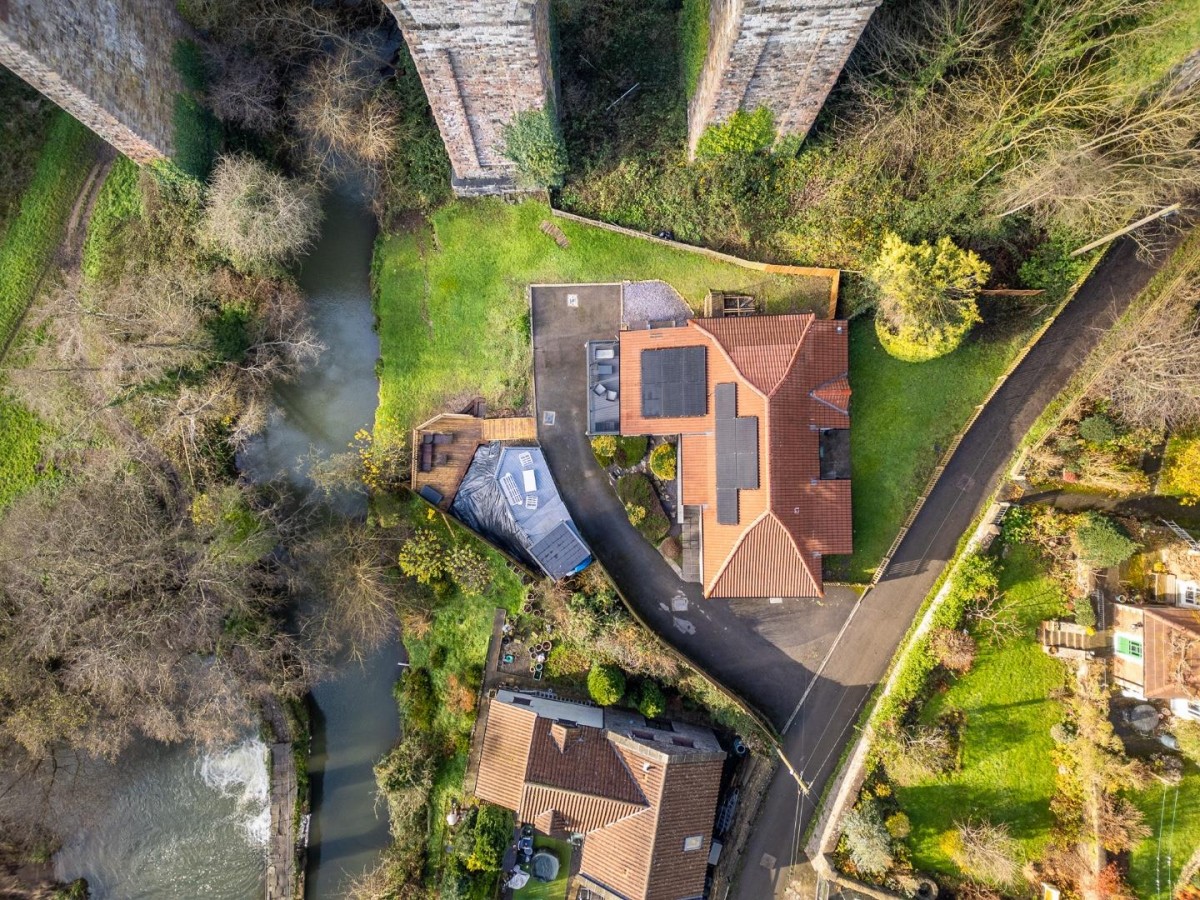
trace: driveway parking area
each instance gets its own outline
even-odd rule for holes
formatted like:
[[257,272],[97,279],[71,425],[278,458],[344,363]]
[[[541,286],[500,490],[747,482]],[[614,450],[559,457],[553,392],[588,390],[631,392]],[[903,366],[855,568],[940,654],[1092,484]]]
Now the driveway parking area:
[[659,553],[630,524],[608,477],[593,457],[587,435],[587,381],[584,345],[590,340],[615,339],[619,329],[621,292],[620,284],[598,285],[535,286],[531,289],[536,405],[540,441],[567,506],[585,540],[643,619],[700,668],[758,708],[781,729],[857,600],[853,590],[831,586],[824,601],[807,600],[771,605],[765,598],[727,601],[703,599],[699,585],[682,581]]

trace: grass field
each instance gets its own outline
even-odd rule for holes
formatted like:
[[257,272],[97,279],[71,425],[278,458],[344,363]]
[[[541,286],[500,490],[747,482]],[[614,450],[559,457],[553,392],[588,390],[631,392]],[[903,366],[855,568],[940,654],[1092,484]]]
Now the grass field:
[[954,708],[964,713],[960,771],[924,784],[895,788],[896,800],[911,819],[912,833],[908,840],[916,870],[957,875],[957,868],[939,846],[939,838],[957,820],[985,814],[995,822],[1006,822],[1030,859],[1039,855],[1049,838],[1052,821],[1050,802],[1056,782],[1049,728],[1063,717],[1060,704],[1047,696],[1066,681],[1064,665],[1043,653],[1035,639],[1037,625],[1042,619],[1065,613],[1065,599],[1029,548],[1016,547],[1002,568],[1001,586],[1006,592],[1006,614],[1017,617],[1023,628],[1021,636],[998,645],[978,635],[979,653],[972,671],[955,681],[944,694],[935,694],[921,712],[921,719],[930,722]]
[[123,156],[116,159],[98,194],[88,224],[88,232],[82,251],[81,268],[84,275],[91,280],[104,279],[117,275],[123,260],[122,236],[127,224],[141,215],[142,199],[139,183],[139,167]]
[[65,113],[58,113],[51,125],[34,175],[22,199],[19,211],[10,224],[0,245],[0,347],[6,346],[30,302],[37,284],[60,242],[73,205],[92,165],[92,150],[97,140],[86,128]]
[[40,447],[42,428],[40,420],[24,406],[10,396],[0,386],[0,510],[4,509],[16,496],[33,485],[40,478],[36,468],[41,456]]
[[1180,876],[1181,869],[1195,853],[1200,852],[1200,726],[1194,724],[1176,730],[1185,758],[1184,780],[1177,786],[1169,787],[1155,781],[1144,790],[1133,795],[1132,799],[1145,815],[1146,824],[1151,828],[1151,835],[1135,847],[1131,855],[1129,879],[1137,897],[1143,900],[1169,900],[1173,895],[1171,887]]
[[850,332],[850,377],[853,394],[851,438],[853,491],[854,551],[850,557],[830,557],[826,561],[838,580],[857,582],[868,581],[912,508],[944,451],[1042,320],[1026,320],[1017,326],[990,332],[985,328],[950,355],[919,364],[906,363],[889,356],[881,347],[869,316],[852,320]]
[[572,848],[567,842],[551,839],[539,835],[534,838],[535,852],[545,849],[551,851],[558,857],[560,865],[558,876],[552,882],[541,882],[531,878],[524,888],[513,892],[514,900],[566,900],[567,886]]
[[708,291],[747,291],[775,302],[816,303],[827,297],[828,284],[817,279],[775,276],[565,220],[555,220],[571,243],[562,249],[538,227],[551,216],[540,202],[511,204],[490,200],[452,203],[432,215],[432,230],[382,237],[376,249],[374,273],[382,362],[377,434],[393,438],[453,400],[481,394],[494,406],[521,407],[529,399],[530,369],[527,286],[532,283],[602,282],[661,278],[674,286],[697,309]]

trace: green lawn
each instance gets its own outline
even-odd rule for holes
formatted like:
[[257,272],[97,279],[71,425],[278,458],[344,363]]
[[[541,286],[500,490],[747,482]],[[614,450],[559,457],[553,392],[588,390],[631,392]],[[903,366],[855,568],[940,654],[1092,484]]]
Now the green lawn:
[[870,317],[859,317],[850,324],[850,378],[853,395],[851,438],[853,491],[854,549],[852,556],[826,560],[838,580],[868,581],[903,523],[945,449],[1041,321],[1027,321],[996,334],[983,329],[958,350],[942,358],[916,364],[899,361],[882,350]]
[[1132,799],[1145,815],[1146,824],[1151,828],[1151,835],[1134,848],[1131,856],[1129,879],[1137,897],[1147,900],[1168,900],[1172,897],[1171,884],[1180,877],[1180,870],[1200,848],[1200,727],[1193,725],[1177,730],[1185,760],[1184,780],[1176,787],[1168,787],[1155,781],[1148,788],[1133,795]]
[[534,841],[535,852],[544,849],[552,851],[557,855],[560,865],[558,876],[551,882],[541,882],[531,878],[524,888],[514,891],[514,900],[565,900],[566,896],[572,847],[566,842],[536,835]]
[[432,229],[382,237],[377,245],[374,268],[382,363],[377,435],[392,438],[448,404],[480,393],[493,405],[521,407],[529,400],[530,364],[527,288],[528,284],[662,279],[673,285],[697,309],[708,291],[746,291],[775,302],[827,299],[828,283],[818,279],[775,276],[565,220],[555,220],[571,243],[562,249],[538,227],[551,216],[545,205],[530,201],[513,205],[494,200],[453,202],[431,216]]
[[1049,804],[1056,784],[1049,728],[1063,717],[1060,704],[1047,696],[1066,681],[1066,671],[1062,663],[1045,655],[1036,641],[1036,626],[1042,619],[1065,613],[1064,597],[1042,568],[1032,550],[1016,546],[1002,568],[1001,586],[1006,592],[1008,614],[1016,616],[1024,627],[1023,635],[999,645],[979,636],[979,654],[972,670],[926,704],[920,715],[928,722],[955,708],[966,716],[962,734],[961,769],[948,776],[910,787],[895,786],[896,800],[911,819],[912,831],[909,841],[916,870],[957,875],[957,868],[939,846],[939,840],[955,821],[980,814],[1008,825],[1030,859],[1039,855],[1048,840],[1053,822]]

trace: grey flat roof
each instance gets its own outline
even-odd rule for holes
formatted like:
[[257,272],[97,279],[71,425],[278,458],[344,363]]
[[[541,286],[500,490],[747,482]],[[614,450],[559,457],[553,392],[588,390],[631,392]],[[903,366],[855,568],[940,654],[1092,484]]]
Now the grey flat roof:
[[647,417],[688,417],[705,415],[707,411],[706,346],[694,346],[660,349],[648,349],[641,352],[641,364],[642,416]]

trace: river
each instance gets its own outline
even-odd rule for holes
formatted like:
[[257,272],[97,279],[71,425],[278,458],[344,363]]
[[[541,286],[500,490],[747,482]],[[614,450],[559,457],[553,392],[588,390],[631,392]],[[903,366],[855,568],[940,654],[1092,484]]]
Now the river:
[[[265,869],[265,839],[269,830],[267,748],[254,737],[235,746],[207,753],[191,748],[144,744],[112,766],[97,766],[102,775],[88,821],[78,823],[55,858],[56,875],[64,880],[87,877],[95,900],[153,900],[188,897],[222,900],[262,900]],[[344,451],[358,429],[372,426],[379,393],[374,364],[379,354],[368,282],[376,224],[361,199],[335,192],[327,197],[321,235],[299,270],[298,282],[308,298],[313,324],[326,348],[317,366],[297,381],[275,387],[279,412],[238,461],[243,471],[255,481],[284,476],[304,486],[307,456]],[[347,879],[374,865],[390,840],[383,808],[376,809],[373,763],[394,745],[400,728],[391,690],[404,650],[394,640],[361,664],[346,661],[337,668],[337,676],[313,690],[312,817],[306,898],[324,900],[342,896]],[[338,502],[345,513],[365,514],[365,499],[351,496]]]

